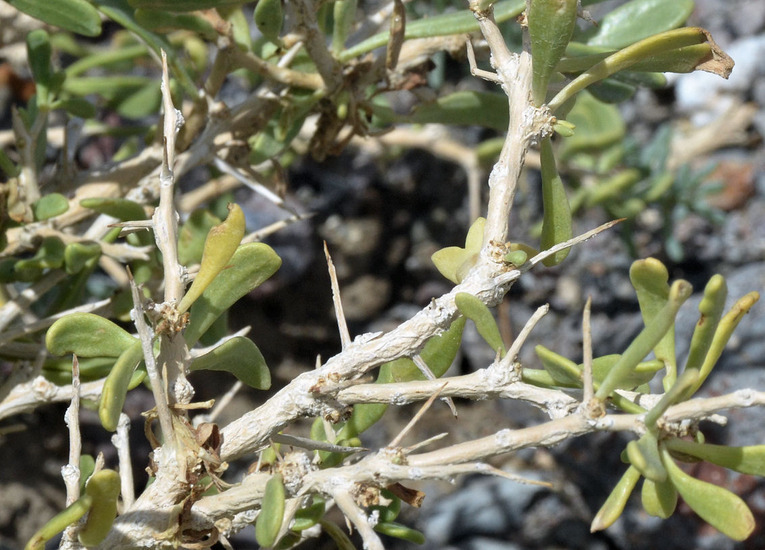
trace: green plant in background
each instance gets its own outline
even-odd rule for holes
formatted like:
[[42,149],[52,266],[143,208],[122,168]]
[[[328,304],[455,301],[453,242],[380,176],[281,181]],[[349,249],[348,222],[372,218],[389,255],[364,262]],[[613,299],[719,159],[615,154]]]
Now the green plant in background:
[[[655,259],[635,261],[630,272],[646,326],[622,355],[593,359],[593,380],[596,399],[605,400],[617,388],[632,389],[648,382],[657,370],[664,370],[663,386],[666,392],[650,410],[620,398],[613,403],[627,411],[644,415],[645,433],[638,439],[629,443],[623,456],[630,466],[593,521],[592,531],[608,528],[621,514],[627,501],[640,476],[645,477],[642,495],[644,509],[651,515],[667,518],[674,512],[678,493],[702,518],[733,539],[746,539],[755,527],[752,513],[741,499],[727,490],[689,476],[677,467],[675,460],[692,461],[705,460],[745,473],[764,475],[765,446],[730,448],[705,444],[703,434],[696,426],[678,433],[660,420],[669,407],[690,399],[711,373],[734,330],[743,317],[759,299],[758,293],[752,292],[738,299],[728,313],[723,315],[727,292],[724,278],[717,274],[707,283],[699,308],[700,316],[693,334],[685,367],[679,372],[675,354],[674,316],[691,291],[687,282],[677,281],[670,287],[666,267]],[[551,378],[565,385],[582,386],[582,368],[539,345],[537,352]],[[656,358],[651,366],[640,362],[650,350]],[[695,441],[682,439],[691,435]]]
[[[604,429],[629,430],[640,436],[622,454],[629,468],[594,520],[593,530],[607,528],[620,514],[639,478],[644,476],[643,505],[650,514],[666,518],[674,511],[678,494],[705,520],[735,540],[746,538],[754,527],[751,512],[736,495],[682,473],[675,461],[706,460],[747,473],[763,474],[761,446],[736,449],[705,444],[697,421],[724,407],[746,406],[734,395],[721,406],[692,398],[716,364],[736,325],[759,297],[748,293],[723,316],[726,293],[723,277],[714,276],[705,289],[689,357],[681,370],[674,353],[674,319],[692,289],[687,281],[670,282],[666,267],[652,259],[635,262],[630,273],[646,326],[622,353],[575,362],[539,345],[540,370],[516,363],[520,339],[507,347],[490,311],[518,278],[538,264],[561,265],[571,245],[587,237],[573,237],[573,215],[598,205],[612,216],[631,218],[652,203],[675,221],[688,210],[704,212],[698,189],[704,175],[668,168],[666,155],[657,160],[651,150],[668,149],[665,131],[635,160],[624,144],[626,128],[612,102],[627,100],[639,86],[662,87],[665,73],[705,70],[727,77],[733,64],[703,29],[682,27],[693,8],[693,1],[630,0],[592,26],[576,0],[475,0],[430,14],[424,4],[391,2],[387,29],[358,2],[165,0],[8,0],[17,9],[51,26],[27,35],[27,54],[37,93],[12,115],[16,149],[1,153],[3,215],[0,220],[0,357],[17,364],[17,387],[25,389],[24,367],[32,364],[58,398],[97,408],[102,426],[119,437],[127,392],[144,383],[153,393],[156,409],[147,414],[147,435],[153,447],[152,482],[137,499],[112,469],[92,474],[82,496],[45,526],[27,545],[36,549],[64,529],[78,531],[82,545],[116,548],[213,544],[215,539],[255,521],[255,539],[263,547],[291,548],[315,533],[317,524],[342,548],[352,547],[347,534],[324,515],[334,505],[354,524],[369,548],[382,548],[379,533],[422,544],[422,534],[396,522],[403,501],[418,507],[422,497],[402,482],[489,471],[487,457]],[[314,370],[296,377],[256,408],[222,428],[191,417],[194,390],[186,375],[197,370],[223,370],[259,391],[271,388],[271,374],[254,341],[227,328],[227,310],[280,269],[280,257],[248,231],[242,209],[219,198],[238,181],[283,207],[282,199],[268,187],[280,183],[284,168],[307,151],[318,161],[345,148],[355,136],[370,137],[396,124],[482,125],[508,134],[477,145],[476,158],[493,161],[487,217],[474,220],[463,246],[436,251],[432,263],[456,288],[389,333],[350,337],[338,311],[343,350]],[[517,430],[517,441],[500,435],[426,453],[400,444],[409,427],[383,449],[363,449],[365,434],[391,406],[441,395],[454,408],[451,397],[485,398],[512,395],[548,410],[553,419],[530,436]],[[462,50],[479,31],[487,42],[496,74],[471,66],[475,74],[503,86],[498,92],[456,91],[418,102],[408,114],[395,111],[390,96],[426,82],[426,61],[456,47]],[[539,244],[507,243],[508,217],[526,153],[532,143],[540,143],[542,213]],[[51,124],[65,117],[80,121],[86,135],[120,137],[113,165],[103,170],[78,170],[73,155],[78,137],[70,124],[62,141],[54,141]],[[446,377],[469,321],[497,355],[495,363],[468,377]],[[175,193],[175,181],[200,166],[213,177],[202,195]],[[224,479],[227,462],[257,453],[257,461],[243,480]],[[245,100],[231,106],[219,98],[224,82],[236,79],[248,90]],[[510,53],[497,24],[528,36],[529,51]],[[115,29],[107,49],[75,38],[101,36],[104,21]],[[309,439],[292,435],[288,429],[302,418],[314,419]],[[150,67],[162,58],[163,78],[133,75],[133,66]],[[130,123],[116,129],[99,122],[99,112],[114,112]],[[647,383],[662,371],[664,393],[653,396]],[[99,296],[92,283],[99,268],[110,277]],[[9,401],[7,411],[31,410],[48,398],[34,398],[19,408]],[[572,187],[569,174],[586,174],[591,180]],[[22,311],[38,319],[29,325],[18,320]],[[50,148],[59,154],[55,170],[47,158]],[[358,384],[378,368],[375,384]],[[522,32],[513,20],[526,11]],[[677,257],[677,246],[666,236],[668,250]],[[121,474],[133,467],[121,461]]]

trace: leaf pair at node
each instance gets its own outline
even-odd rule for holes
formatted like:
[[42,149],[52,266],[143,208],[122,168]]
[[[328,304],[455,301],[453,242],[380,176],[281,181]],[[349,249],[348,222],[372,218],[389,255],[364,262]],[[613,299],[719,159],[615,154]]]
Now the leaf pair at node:
[[[220,316],[240,298],[264,282],[280,267],[281,260],[270,247],[262,243],[254,243],[238,246],[243,234],[243,215],[238,206],[232,209],[233,219],[211,229],[205,243],[199,275],[181,302],[181,306],[190,310],[190,321],[183,334],[188,347],[192,347]],[[145,378],[145,370],[139,367],[144,358],[144,350],[139,340],[109,320],[93,314],[81,313],[66,316],[54,323],[47,332],[46,344],[50,353],[57,356],[72,354],[93,361],[85,371],[88,375],[104,373],[104,366],[110,363],[99,405],[99,416],[104,427],[111,431],[115,430],[124,404],[126,393]],[[270,375],[263,356],[252,341],[243,336],[230,339],[190,363],[189,370],[226,370],[253,388],[264,389],[270,388]],[[54,372],[60,372],[60,362],[55,362]]]

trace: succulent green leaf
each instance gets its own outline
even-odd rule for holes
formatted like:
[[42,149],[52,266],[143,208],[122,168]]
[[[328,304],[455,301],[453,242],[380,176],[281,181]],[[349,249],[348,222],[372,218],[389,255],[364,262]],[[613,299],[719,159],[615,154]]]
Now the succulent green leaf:
[[[543,220],[541,240],[541,249],[545,250],[572,238],[573,232],[571,209],[560,175],[558,174],[550,138],[544,138],[541,143],[541,169],[543,209]],[[557,265],[563,261],[569,253],[569,249],[564,249],[543,260],[544,265],[549,266]]]
[[81,544],[88,547],[97,546],[105,539],[117,515],[117,499],[121,488],[119,474],[113,470],[101,470],[90,477],[85,490],[87,496],[91,497],[93,503],[84,525],[78,532],[78,537]]
[[552,377],[549,372],[543,369],[523,368],[522,373],[522,378],[523,382],[546,388],[551,388],[560,387],[561,384]]
[[688,358],[686,364],[686,369],[700,369],[711,346],[717,328],[722,317],[727,296],[727,287],[724,277],[716,273],[708,282],[705,288],[703,297],[698,307],[700,313],[700,317],[696,325],[691,341]]
[[606,500],[596,515],[591,524],[591,532],[603,530],[611,526],[618,518],[622,513],[629,498],[637,482],[640,478],[640,473],[634,466],[630,466],[623,475]]
[[10,257],[8,258],[0,259],[0,282],[4,283],[15,282],[34,282],[41,278],[43,274],[43,268],[38,265],[35,261],[29,260],[20,260],[17,258]]
[[587,42],[592,45],[614,48],[621,48],[658,33],[676,28],[682,25],[694,9],[694,0],[676,0],[669,2],[662,0],[632,0],[611,11],[599,22],[596,34]]
[[104,428],[109,431],[116,431],[119,420],[135,369],[144,357],[141,342],[135,339],[133,344],[120,355],[105,380],[98,408],[99,418]]
[[395,521],[399,514],[401,509],[401,499],[397,497],[392,493],[384,488],[381,493],[381,495],[392,502],[384,506],[378,505],[369,507],[371,512],[376,512],[380,522],[391,522]]
[[10,5],[32,17],[44,22],[85,36],[94,37],[101,33],[101,21],[98,13],[87,0],[48,0],[44,1],[34,0],[6,0]]
[[[664,367],[664,363],[657,360],[641,361],[630,374],[623,378],[617,389],[625,389],[629,390],[651,381],[656,373]],[[593,360],[593,377],[597,384],[602,382],[607,376],[613,366],[618,363],[621,355],[617,354],[598,357]],[[577,366],[580,370],[583,368],[581,364]]]
[[430,257],[438,270],[442,275],[456,284],[460,283],[465,273],[471,268],[482,246],[485,223],[485,218],[479,217],[473,223],[468,231],[464,248],[456,247],[448,247],[437,251]]
[[211,351],[193,361],[190,366],[190,371],[207,370],[225,371],[231,373],[244,383],[254,388],[264,390],[269,388],[271,384],[270,374],[264,358],[257,346],[249,339],[243,336],[229,339]]
[[209,230],[205,243],[200,268],[191,286],[178,304],[178,310],[181,314],[187,310],[226,266],[241,242],[246,229],[244,213],[238,205],[232,203],[228,206],[229,214],[223,223]]
[[120,493],[121,488],[121,484],[119,475],[116,471],[108,469],[104,469],[91,476],[85,488],[85,493],[94,499],[94,504],[99,504],[103,502],[116,500]]
[[[535,346],[535,352],[542,362],[544,368],[550,376],[550,382],[554,385],[568,387],[581,387],[582,381],[583,364],[577,364],[541,345]],[[633,372],[622,380],[617,389],[632,389],[650,381],[658,370],[662,369],[664,364],[656,360],[640,362]],[[593,379],[596,390],[608,374],[610,370],[619,360],[621,356],[617,354],[613,354],[593,359]]]
[[139,220],[143,220],[147,218],[143,206],[131,200],[120,198],[88,198],[80,201],[80,206],[94,210],[99,213],[107,215],[124,221]]
[[563,55],[574,30],[577,17],[577,0],[531,0],[527,12],[527,18],[531,49],[533,69],[532,82],[532,95],[534,104],[538,107],[544,103],[550,78],[558,62]]
[[[83,358],[79,362],[81,368],[80,375],[80,381],[85,382],[94,381],[107,377],[115,363],[114,358],[98,357],[100,358]],[[72,368],[70,360],[50,360],[45,362],[42,373],[45,378],[55,384],[60,386],[64,386],[72,383]],[[147,375],[145,368],[140,364],[129,381],[128,390],[133,389],[143,382]]]
[[674,324],[675,317],[681,305],[685,302],[692,292],[692,286],[687,281],[679,280],[674,282],[670,288],[668,300],[649,324],[637,336],[624,352],[617,363],[613,366],[595,394],[598,399],[605,400],[634,369],[640,362],[657,344]]
[[662,482],[666,480],[667,474],[662,462],[658,447],[658,440],[655,432],[649,429],[640,439],[629,442],[626,448],[629,461],[646,478],[656,482]]
[[466,236],[465,245],[465,251],[469,254],[474,254],[480,252],[483,244],[485,223],[486,223],[486,219],[479,216],[471,225]]
[[251,151],[249,160],[253,164],[259,164],[273,158],[277,158],[284,152],[286,145],[283,141],[276,138],[277,124],[273,119],[263,130],[249,140]]
[[273,442],[270,446],[265,449],[260,453],[259,460],[261,466],[268,466],[276,463],[278,454],[281,448],[281,444],[277,442]]
[[535,352],[540,359],[545,370],[549,374],[556,385],[571,387],[580,387],[582,384],[581,371],[577,365],[572,361],[556,353],[541,345],[536,345]]
[[[225,16],[225,20],[231,25],[231,34],[234,42],[242,51],[253,51],[253,44],[250,32],[250,23],[247,15],[243,12],[243,6],[236,8],[230,8],[221,14]],[[207,54],[207,48],[205,48],[205,58]]]
[[52,324],[46,335],[46,347],[51,354],[59,356],[73,353],[80,357],[118,357],[138,340],[116,324],[100,316],[89,313],[75,313],[61,318]]
[[671,481],[667,480],[663,482],[655,482],[649,479],[645,479],[642,486],[642,503],[645,510],[648,514],[659,518],[666,519],[670,517],[676,508],[678,496],[677,491]]
[[474,322],[479,333],[494,351],[500,350],[502,355],[506,354],[506,349],[502,340],[499,329],[493,315],[487,306],[478,298],[471,294],[462,292],[457,294],[455,298],[456,306],[463,315]]
[[95,460],[92,455],[86,454],[82,454],[79,459],[80,479],[80,492],[81,494],[85,492],[85,487],[88,480],[93,473],[95,469]]
[[504,137],[491,137],[476,145],[473,150],[481,167],[491,168],[497,160],[501,152],[504,142]]
[[700,370],[699,378],[696,383],[689,392],[691,394],[695,393],[711,372],[719,359],[733,332],[741,320],[749,311],[759,299],[759,293],[755,292],[751,292],[738,300],[727,314],[720,321],[715,331],[713,339]]
[[65,247],[60,238],[51,236],[43,239],[34,257],[16,262],[14,269],[19,272],[30,269],[34,270],[39,269],[60,268],[63,264]]
[[75,274],[81,272],[86,266],[90,266],[101,254],[101,247],[98,243],[77,242],[68,244],[64,250],[64,264],[66,272],[70,274]]
[[46,542],[50,540],[65,529],[70,525],[78,521],[91,509],[93,502],[93,498],[85,494],[61,512],[52,518],[42,527],[37,531],[27,543],[24,550],[43,550]]
[[667,450],[663,448],[662,455],[669,478],[688,506],[692,509],[705,521],[732,539],[739,541],[746,540],[755,528],[755,521],[751,511],[743,500],[731,492],[721,487],[693,478],[681,470],[676,464]]
[[279,37],[282,28],[284,16],[282,4],[282,0],[259,0],[255,7],[253,17],[256,25],[265,38],[274,43],[279,43]]
[[261,547],[270,547],[274,545],[284,519],[285,507],[285,488],[281,474],[276,474],[269,479],[266,485],[260,512],[256,519],[255,528],[255,532],[256,540]]
[[374,526],[374,530],[385,535],[393,537],[413,543],[418,544],[424,544],[426,540],[424,535],[421,532],[398,523],[392,522],[379,522]]
[[240,298],[261,284],[275,273],[281,265],[281,260],[271,247],[263,243],[248,243],[237,248],[227,265],[210,284],[190,308],[190,321],[184,333],[187,344],[191,348],[218,317]]
[[[91,381],[103,378],[108,374],[114,363],[114,358],[106,357],[78,358],[81,381]],[[72,359],[66,359],[49,359],[44,362],[42,374],[46,377],[45,378],[58,385],[66,385],[72,383]]]
[[514,250],[507,253],[503,258],[504,262],[513,266],[519,267],[526,263],[529,257],[528,253],[524,250]]
[[[648,325],[667,303],[670,288],[668,283],[669,275],[667,269],[660,261],[652,258],[634,261],[630,269],[630,280],[636,291],[644,323]],[[667,372],[663,383],[666,391],[673,385],[677,375],[677,367],[675,349],[674,326],[672,326],[654,348],[654,353],[658,359],[664,362]]]
[[571,124],[564,120],[557,120],[553,125],[553,129],[555,133],[561,136],[566,138],[571,137],[575,134],[575,125]]
[[667,448],[671,451],[688,455],[746,474],[761,476],[765,476],[765,445],[737,447],[700,443],[674,438],[665,442]]

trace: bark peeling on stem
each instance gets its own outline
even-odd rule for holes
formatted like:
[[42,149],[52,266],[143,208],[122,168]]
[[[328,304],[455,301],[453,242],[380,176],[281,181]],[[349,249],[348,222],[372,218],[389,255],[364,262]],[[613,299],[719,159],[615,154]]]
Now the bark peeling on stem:
[[550,119],[545,110],[534,108],[531,99],[532,67],[531,56],[526,52],[515,54],[510,52],[493,18],[491,9],[481,12],[478,0],[470,0],[470,6],[474,13],[491,52],[490,60],[502,89],[508,98],[509,110],[508,132],[499,157],[489,176],[490,195],[483,243],[498,242],[504,243],[507,239],[509,217],[517,185],[529,146],[543,133],[548,132]]
[[159,206],[155,212],[153,218],[155,241],[162,254],[164,271],[165,293],[165,302],[177,303],[183,295],[183,285],[180,266],[178,262],[177,237],[177,213],[174,206],[174,179],[173,168],[175,161],[175,152],[176,134],[183,121],[183,116],[174,107],[170,93],[170,87],[166,54],[162,51],[162,98],[164,114],[163,135],[163,159],[159,177],[160,183],[160,197]]

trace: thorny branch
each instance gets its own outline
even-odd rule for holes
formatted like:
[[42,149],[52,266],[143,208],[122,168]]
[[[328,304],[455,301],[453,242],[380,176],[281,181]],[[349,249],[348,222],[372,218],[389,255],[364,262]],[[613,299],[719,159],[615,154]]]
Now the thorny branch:
[[[558,409],[554,403],[550,410],[552,419],[545,423],[517,430],[505,429],[486,437],[468,441],[425,453],[407,455],[403,463],[393,459],[399,455],[396,449],[382,449],[353,464],[321,470],[314,466],[294,477],[294,494],[318,493],[332,495],[339,480],[349,484],[384,484],[413,480],[446,479],[460,474],[471,473],[496,474],[482,462],[491,457],[531,447],[548,447],[589,433],[627,431],[640,435],[645,430],[643,415],[621,414],[610,414],[596,420],[589,418],[583,411],[565,415],[566,408]],[[268,474],[256,473],[245,477],[241,484],[221,494],[203,498],[193,508],[192,526],[197,529],[208,528],[225,518],[233,529],[246,526],[247,511],[258,505],[262,497]],[[695,399],[670,407],[663,417],[665,422],[678,424],[687,420],[696,421],[712,417],[720,411],[765,405],[765,393],[751,390],[740,390],[723,396]],[[412,386],[410,394],[418,393],[418,399],[427,399],[426,391],[416,391],[423,385],[431,382],[412,382],[398,385],[390,397],[406,385]],[[436,383],[448,382],[445,393],[453,379],[442,379]],[[561,391],[551,390],[551,394],[566,395]],[[571,407],[576,407],[575,399],[571,398]]]

